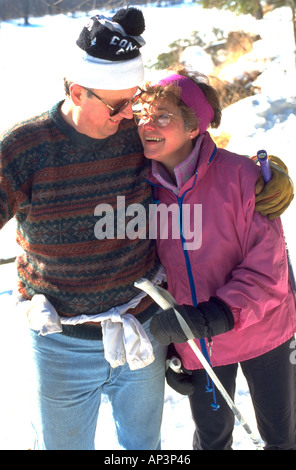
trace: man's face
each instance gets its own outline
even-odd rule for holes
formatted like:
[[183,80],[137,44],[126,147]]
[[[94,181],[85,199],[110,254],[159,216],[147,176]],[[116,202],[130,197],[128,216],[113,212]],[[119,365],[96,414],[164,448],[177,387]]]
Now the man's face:
[[[138,87],[122,90],[106,90],[92,89],[90,90],[98,96],[96,97],[81,86],[77,85],[71,85],[75,87],[71,92],[75,95],[75,102],[77,114],[76,119],[76,130],[79,132],[96,139],[104,139],[116,133],[120,123],[123,118],[129,119],[133,118],[132,105],[131,101],[121,110],[115,116],[110,116],[111,110],[107,105],[113,108],[117,105],[128,100],[131,100],[138,90]],[[71,98],[74,102],[74,97]]]

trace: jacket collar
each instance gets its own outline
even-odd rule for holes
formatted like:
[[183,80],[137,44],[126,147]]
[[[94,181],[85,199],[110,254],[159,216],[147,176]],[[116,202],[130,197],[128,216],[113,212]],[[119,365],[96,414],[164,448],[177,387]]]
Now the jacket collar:
[[151,183],[162,186],[173,191],[176,196],[181,196],[188,188],[192,186],[192,180],[197,173],[199,181],[203,177],[213,160],[216,153],[216,146],[208,132],[207,132],[198,138],[195,146],[189,156],[185,160],[175,167],[175,175],[176,181],[173,180],[161,163],[153,160],[149,177]]

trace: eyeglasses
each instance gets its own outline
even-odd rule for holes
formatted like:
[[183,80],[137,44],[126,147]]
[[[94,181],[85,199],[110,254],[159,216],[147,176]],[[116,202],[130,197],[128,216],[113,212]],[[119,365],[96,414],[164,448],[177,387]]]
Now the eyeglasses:
[[98,95],[94,93],[91,89],[84,87],[91,95],[95,97],[111,110],[110,115],[110,117],[114,116],[123,111],[129,104],[129,103],[134,102],[128,99],[118,104],[114,107],[104,102]]
[[169,113],[157,115],[152,113],[147,113],[147,111],[143,111],[145,112],[135,112],[134,114],[134,118],[137,125],[138,126],[144,125],[148,123],[149,120],[152,120],[154,124],[158,127],[166,127],[171,121],[174,115],[175,114]]

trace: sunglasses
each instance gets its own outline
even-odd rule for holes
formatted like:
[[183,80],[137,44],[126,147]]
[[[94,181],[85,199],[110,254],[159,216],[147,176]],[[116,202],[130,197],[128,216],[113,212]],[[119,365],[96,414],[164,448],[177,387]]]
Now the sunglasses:
[[166,127],[171,121],[174,115],[171,113],[161,114],[159,115],[147,113],[147,111],[143,112],[135,112],[134,114],[134,118],[137,125],[137,126],[141,126],[147,124],[151,119],[157,127]]
[[124,110],[130,103],[133,103],[133,99],[131,100],[129,99],[122,102],[113,107],[105,102],[95,93],[90,89],[85,87],[84,87],[91,95],[95,97],[107,107],[110,109],[110,117],[114,116],[118,114]]

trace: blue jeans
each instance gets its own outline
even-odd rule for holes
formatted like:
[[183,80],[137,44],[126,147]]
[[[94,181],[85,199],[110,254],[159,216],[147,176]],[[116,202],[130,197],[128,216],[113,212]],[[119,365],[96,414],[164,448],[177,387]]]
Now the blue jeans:
[[[46,450],[94,450],[94,442],[99,409],[102,393],[107,395],[111,403],[119,445],[125,450],[160,450],[160,432],[164,399],[165,366],[166,348],[153,340],[149,332],[150,321],[143,325],[153,345],[155,361],[144,368],[131,371],[127,363],[113,370],[105,359],[102,341],[72,338],[61,334],[54,334],[46,336],[38,336],[33,330],[31,333],[34,362],[36,369],[37,389],[36,412],[32,422],[36,433],[36,448]],[[104,422],[97,425],[104,426]]]

